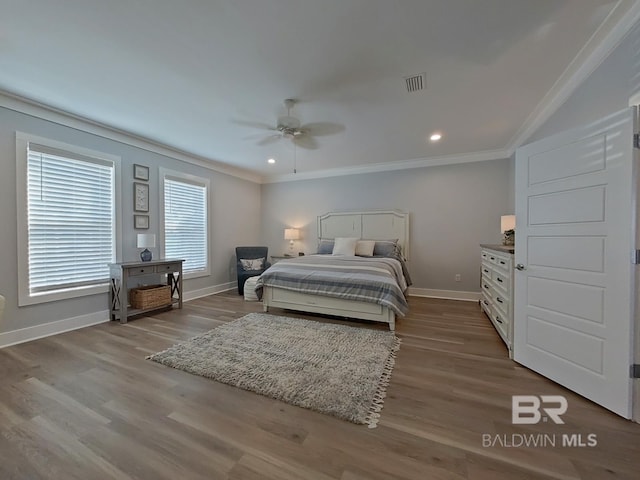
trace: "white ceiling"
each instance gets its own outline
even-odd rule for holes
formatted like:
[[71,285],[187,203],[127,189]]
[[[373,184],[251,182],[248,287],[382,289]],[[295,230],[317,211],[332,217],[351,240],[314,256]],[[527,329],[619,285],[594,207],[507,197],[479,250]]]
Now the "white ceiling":
[[[0,89],[198,156],[270,177],[292,173],[294,150],[287,138],[266,146],[255,145],[263,134],[241,122],[258,122],[275,125],[277,116],[285,113],[283,99],[293,97],[300,100],[292,112],[302,123],[329,122],[344,126],[340,133],[317,138],[319,149],[296,151],[298,174],[334,169],[393,167],[411,160],[457,157],[509,150],[520,133],[532,124],[532,113],[540,109],[567,68],[586,45],[590,49],[634,2],[595,0],[295,0],[0,0]],[[421,92],[406,93],[403,77],[426,71],[427,89]],[[427,140],[433,131],[441,131],[445,137],[435,145]],[[266,163],[270,156],[278,160],[274,166]]]

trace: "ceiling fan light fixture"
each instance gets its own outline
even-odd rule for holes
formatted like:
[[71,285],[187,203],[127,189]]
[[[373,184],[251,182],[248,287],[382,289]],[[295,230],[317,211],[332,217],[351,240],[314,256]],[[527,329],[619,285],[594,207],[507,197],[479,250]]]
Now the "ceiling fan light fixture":
[[430,137],[430,141],[432,142],[436,142],[442,139],[442,134],[438,132],[434,132]]
[[269,158],[267,161],[267,163],[271,164],[275,164],[276,162],[277,161],[273,158]]

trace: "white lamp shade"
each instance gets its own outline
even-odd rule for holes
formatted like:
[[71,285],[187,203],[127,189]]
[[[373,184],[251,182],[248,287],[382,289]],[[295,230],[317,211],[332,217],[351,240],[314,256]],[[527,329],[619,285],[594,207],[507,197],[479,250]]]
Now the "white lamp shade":
[[155,234],[137,234],[137,248],[154,248],[156,244],[156,238]]
[[300,238],[299,231],[298,229],[293,228],[289,228],[284,230],[284,239],[287,240],[297,240]]
[[515,230],[516,219],[515,215],[505,215],[501,216],[501,233],[503,233],[508,230]]

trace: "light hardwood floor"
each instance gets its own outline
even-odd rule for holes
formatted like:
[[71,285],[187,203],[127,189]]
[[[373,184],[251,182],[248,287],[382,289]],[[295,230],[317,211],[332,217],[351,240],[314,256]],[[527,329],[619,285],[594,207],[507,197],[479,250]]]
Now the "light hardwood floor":
[[[184,308],[137,319],[123,325],[112,322],[0,350],[0,479],[8,479],[338,479],[462,479],[485,480],[553,479],[640,479],[640,426],[618,417],[507,359],[506,349],[476,303],[410,297],[411,314],[397,322],[397,335],[403,339],[379,425],[372,430],[147,361],[144,356],[261,308],[261,304],[246,302],[232,291],[186,303]],[[565,395],[570,403],[564,424],[511,425],[511,399],[511,395]],[[546,435],[547,447],[483,447],[483,435],[518,440],[532,434]],[[597,434],[596,448],[550,447],[548,437],[565,434]],[[385,326],[359,323],[362,328],[381,328]],[[274,309],[275,314],[303,316]]]

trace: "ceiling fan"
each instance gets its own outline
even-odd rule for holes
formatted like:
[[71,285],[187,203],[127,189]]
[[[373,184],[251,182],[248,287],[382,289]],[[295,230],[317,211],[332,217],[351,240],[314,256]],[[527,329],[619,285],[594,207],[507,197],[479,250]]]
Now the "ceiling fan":
[[339,133],[344,130],[344,126],[338,124],[326,122],[318,122],[302,125],[299,119],[291,115],[291,111],[297,102],[295,99],[285,99],[284,104],[288,114],[278,117],[275,127],[271,125],[258,122],[253,122],[237,121],[236,123],[243,125],[268,131],[272,133],[257,142],[258,145],[267,145],[283,138],[290,139],[297,146],[307,149],[316,149],[318,145],[314,137],[330,135]]

